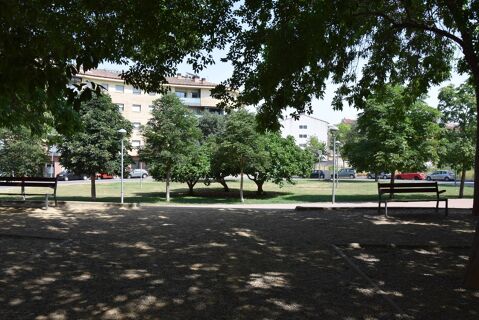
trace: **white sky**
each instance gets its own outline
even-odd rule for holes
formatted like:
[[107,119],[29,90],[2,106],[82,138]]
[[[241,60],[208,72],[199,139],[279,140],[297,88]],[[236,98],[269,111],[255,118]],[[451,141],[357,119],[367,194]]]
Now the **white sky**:
[[[331,104],[334,94],[334,86],[330,83],[326,89],[324,99],[320,100],[316,99],[313,100],[313,116],[324,120],[334,124],[340,123],[343,118],[356,119],[358,111],[354,108],[347,106],[344,107],[342,111],[336,111],[332,109]],[[199,73],[199,76],[205,78],[209,81],[215,83],[219,83],[227,79],[232,74],[233,68],[230,63],[221,62],[220,60],[224,55],[224,51],[217,50],[213,52],[213,54],[216,64],[210,66],[206,69]],[[465,81],[467,77],[463,75],[459,75],[454,73],[449,81],[447,81],[438,86],[432,87],[429,91],[426,101],[431,107],[437,107],[438,102],[437,97],[440,88],[445,86],[451,83],[457,86]],[[178,66],[178,73],[184,74],[185,72],[193,73],[191,68],[187,63],[183,63]],[[101,64],[99,68],[120,70],[123,66],[119,66],[110,64]]]

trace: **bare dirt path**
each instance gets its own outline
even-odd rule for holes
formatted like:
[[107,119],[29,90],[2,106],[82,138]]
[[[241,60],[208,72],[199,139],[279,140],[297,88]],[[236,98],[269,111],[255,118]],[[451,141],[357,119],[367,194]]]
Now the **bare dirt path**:
[[[359,209],[298,211],[274,209],[162,208],[151,207],[130,209],[83,206],[46,210],[1,208],[0,217],[0,319],[391,319],[398,318],[421,319],[479,319],[479,292],[461,289],[461,279],[472,239],[474,222],[469,213],[451,210],[448,219],[428,209],[416,210],[408,209],[392,210],[390,220],[377,215],[375,210]],[[333,243],[380,288],[380,293],[332,248]],[[383,298],[387,296],[406,314],[401,315]]]

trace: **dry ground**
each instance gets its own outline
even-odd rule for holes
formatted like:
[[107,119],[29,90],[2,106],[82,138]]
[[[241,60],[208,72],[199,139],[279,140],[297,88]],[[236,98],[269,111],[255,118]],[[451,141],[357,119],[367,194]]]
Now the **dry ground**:
[[121,209],[115,207],[73,206],[59,209],[0,209],[0,319],[395,319],[479,319],[479,292],[461,289],[461,280],[472,240],[474,220],[467,211],[452,210],[448,218],[429,210],[391,210],[392,217],[387,220],[370,209],[309,211],[156,207]]

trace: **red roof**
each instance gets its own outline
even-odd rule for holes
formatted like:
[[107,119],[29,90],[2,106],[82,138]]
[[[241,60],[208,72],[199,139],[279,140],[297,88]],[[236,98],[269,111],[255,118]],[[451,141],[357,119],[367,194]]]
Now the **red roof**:
[[[187,76],[179,75],[175,77],[166,77],[168,84],[175,85],[198,86],[215,87],[217,84],[206,81],[205,78],[201,78],[197,76]],[[122,80],[120,76],[121,72],[117,71],[98,69],[92,69],[94,70],[89,70],[85,72],[80,72],[80,75],[87,75],[97,77],[113,79]]]
[[341,123],[351,125],[357,122],[355,121],[357,120],[351,119],[343,118],[341,122]]

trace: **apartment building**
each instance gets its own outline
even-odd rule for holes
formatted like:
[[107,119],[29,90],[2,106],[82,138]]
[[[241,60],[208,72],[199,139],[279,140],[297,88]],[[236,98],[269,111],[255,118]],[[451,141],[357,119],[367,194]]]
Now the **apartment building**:
[[300,114],[298,120],[291,117],[287,117],[281,121],[282,128],[281,133],[283,137],[292,136],[294,137],[297,144],[298,145],[303,148],[306,146],[310,138],[314,136],[317,137],[320,142],[328,143],[328,132],[330,124],[326,121],[304,114]]
[[[96,69],[78,75],[81,81],[91,81],[102,85],[111,97],[113,102],[117,105],[123,116],[133,124],[134,129],[131,138],[131,143],[134,148],[130,153],[135,161],[135,166],[138,166],[138,156],[137,149],[145,144],[140,131],[140,125],[145,125],[150,118],[153,101],[161,97],[161,94],[145,92],[130,85],[126,85],[120,77],[120,73],[113,71]],[[222,110],[216,107],[218,100],[211,97],[211,90],[217,85],[195,75],[189,74],[183,75],[179,74],[175,77],[168,77],[167,80],[170,91],[178,96],[182,102],[190,108],[195,113],[200,115],[204,112],[208,112],[222,114]]]

